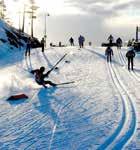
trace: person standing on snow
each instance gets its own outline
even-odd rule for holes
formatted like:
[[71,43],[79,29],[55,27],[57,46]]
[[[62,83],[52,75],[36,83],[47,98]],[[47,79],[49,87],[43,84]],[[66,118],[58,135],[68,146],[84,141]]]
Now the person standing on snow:
[[130,64],[131,66],[131,70],[133,70],[133,67],[134,63],[133,62],[135,55],[135,54],[134,50],[131,46],[129,50],[126,54],[126,56],[128,60],[128,70],[130,70]]
[[107,57],[107,62],[111,62],[112,61],[113,51],[111,48],[112,47],[107,47],[106,51],[105,49],[105,54]]
[[30,36],[27,40],[26,51],[25,52],[25,56],[27,56],[27,53],[29,57],[30,55],[31,44],[31,40]]
[[43,37],[41,41],[42,52],[44,52],[45,43],[45,39]]
[[80,35],[78,39],[80,49],[81,48],[83,48],[85,39],[84,37]]
[[109,43],[112,44],[114,40],[114,38],[111,34],[108,38]]
[[117,49],[121,49],[122,45],[122,39],[120,37],[116,40],[117,48]]
[[93,45],[92,44],[92,42],[89,42],[89,46]]
[[74,46],[74,39],[71,37],[69,40],[71,46]]

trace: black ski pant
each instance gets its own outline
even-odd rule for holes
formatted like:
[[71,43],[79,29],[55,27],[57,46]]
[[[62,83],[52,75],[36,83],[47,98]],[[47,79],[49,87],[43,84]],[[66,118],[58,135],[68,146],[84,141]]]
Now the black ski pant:
[[109,43],[112,44],[113,42],[113,40],[109,40]]
[[48,84],[52,86],[56,86],[56,84],[50,81],[44,81],[45,85]]
[[44,43],[42,46],[42,52],[44,52]]
[[27,56],[27,53],[29,57],[30,55],[30,47],[27,47],[25,52],[25,56]]
[[108,54],[107,57],[107,62],[111,62],[112,61],[111,54]]
[[39,85],[43,85],[45,88],[45,84],[46,86],[47,84],[52,86],[56,86],[56,84],[50,81],[45,81],[45,80],[41,82],[36,81]]
[[83,48],[84,44],[83,42],[81,43],[79,43],[80,48]]
[[128,57],[128,70],[130,70],[130,66],[131,66],[131,70],[133,70],[133,57]]
[[73,42],[69,43],[72,45],[70,46],[74,46],[74,43]]

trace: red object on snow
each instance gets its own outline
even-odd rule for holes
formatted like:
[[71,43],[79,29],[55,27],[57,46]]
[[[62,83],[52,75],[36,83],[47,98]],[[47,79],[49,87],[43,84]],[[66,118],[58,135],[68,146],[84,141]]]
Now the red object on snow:
[[14,100],[27,99],[29,97],[27,95],[23,94],[16,94],[18,95],[13,95],[8,98],[7,100]]

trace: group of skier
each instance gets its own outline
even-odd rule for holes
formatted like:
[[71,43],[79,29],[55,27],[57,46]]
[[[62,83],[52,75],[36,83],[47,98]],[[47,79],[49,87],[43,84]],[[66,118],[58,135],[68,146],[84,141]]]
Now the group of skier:
[[[123,43],[121,38],[120,37],[115,40],[117,41],[114,41],[114,37],[111,35],[110,35],[107,40],[109,41],[110,46],[113,45],[111,46],[117,46],[118,49],[121,49],[122,45],[122,43]],[[114,45],[111,44],[113,44],[113,42],[114,42],[115,42]]]
[[[126,56],[128,60],[128,70],[131,70],[129,69],[133,70],[134,62],[135,52],[133,47],[129,47],[129,49],[127,53],[126,52]],[[112,46],[108,46],[105,51],[106,59],[107,57],[107,62],[111,62],[112,61],[113,51],[111,47]],[[122,39],[119,37],[116,41],[116,45],[118,49],[121,49],[122,45]],[[114,38],[111,34],[108,38],[109,44],[110,45],[113,43],[114,39]]]
[[[26,51],[25,52],[25,56],[28,56],[26,55],[30,56],[30,53],[32,45],[32,39],[30,36],[27,40]],[[80,48],[83,48],[84,46],[85,39],[84,36],[80,35],[78,38],[78,43]],[[41,45],[42,52],[44,52],[45,45],[45,41],[44,37],[43,37],[40,42],[40,47]],[[74,43],[74,39],[71,37],[69,40],[71,46],[72,46],[76,45]],[[61,42],[59,42],[59,46],[61,47]]]
[[[46,89],[47,85],[46,87],[47,84],[52,86],[54,87],[58,85],[59,84],[56,84],[50,81],[44,79],[50,74],[50,73],[54,68],[50,71],[49,71],[46,73],[44,73],[45,69],[45,67],[43,66],[38,69],[32,70],[31,73],[35,75],[35,80],[39,85],[43,85]],[[107,60],[107,62],[111,62],[112,60],[112,56],[114,55],[113,53],[113,49],[111,48],[114,41],[114,38],[111,34],[108,38],[109,43],[108,44],[107,49],[106,47],[105,53]],[[126,56],[128,60],[128,70],[130,70],[130,67],[132,71],[133,69],[133,60],[135,56],[135,53],[133,47],[129,47],[129,51],[126,54]],[[28,38],[27,43],[25,54],[25,56],[30,56],[30,52],[32,39],[30,38]],[[85,47],[84,46],[85,39],[84,36],[80,35],[78,39],[79,47],[81,48]],[[116,43],[115,43],[118,49],[121,49],[122,45],[122,43],[123,43],[121,38],[119,38],[121,37],[117,38]],[[40,43],[41,43],[42,52],[44,52],[45,41],[43,37]],[[71,37],[69,40],[71,46],[74,46],[74,39]],[[65,56],[66,55],[62,56],[65,57]],[[63,59],[62,57],[61,59]]]
[[[84,47],[85,37],[81,35],[78,37],[78,43],[80,48],[83,48]],[[69,40],[71,46],[74,46],[74,39],[71,37]]]
[[[31,50],[33,41],[31,37],[30,36],[27,40],[26,48],[25,52],[25,56],[28,56],[26,55],[30,56],[31,51],[30,53]],[[40,47],[41,45],[42,52],[44,52],[45,45],[45,41],[44,37],[43,37],[40,42]]]

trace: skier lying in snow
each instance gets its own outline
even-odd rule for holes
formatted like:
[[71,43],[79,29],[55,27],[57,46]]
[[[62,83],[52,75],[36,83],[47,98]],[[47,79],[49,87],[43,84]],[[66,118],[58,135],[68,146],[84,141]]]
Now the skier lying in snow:
[[43,85],[46,89],[47,88],[46,84],[48,84],[54,87],[56,86],[56,84],[50,81],[46,80],[44,80],[46,76],[47,78],[48,76],[48,72],[44,74],[45,69],[46,68],[42,66],[42,67],[39,68],[41,69],[32,70],[31,73],[35,75],[35,80],[39,85]]
[[60,85],[68,84],[75,83],[75,81],[67,82],[56,84],[50,81],[46,80],[44,80],[47,76],[48,78],[48,76],[52,70],[51,70],[44,74],[45,69],[46,68],[42,66],[42,67],[39,68],[41,69],[32,70],[31,73],[35,75],[35,79],[38,84],[41,85],[42,85],[46,88],[48,87],[46,86],[47,84],[53,86],[54,87]]

